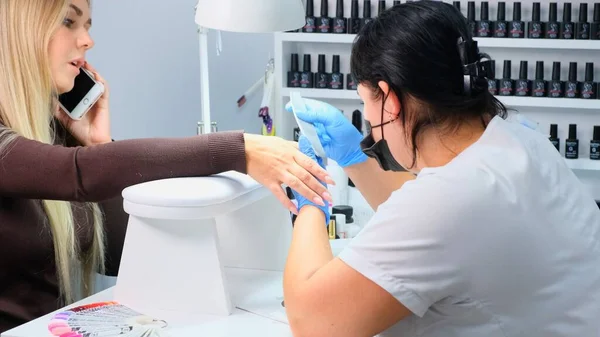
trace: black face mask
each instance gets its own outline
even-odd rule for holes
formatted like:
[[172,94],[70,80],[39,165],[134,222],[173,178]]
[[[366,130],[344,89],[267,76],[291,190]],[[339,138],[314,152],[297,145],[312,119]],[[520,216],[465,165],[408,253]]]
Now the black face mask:
[[375,143],[372,133],[373,128],[381,127],[394,121],[392,120],[372,127],[368,121],[365,121],[367,131],[367,135],[360,143],[363,153],[369,157],[375,159],[383,170],[388,171],[401,172],[406,171],[394,158],[388,146],[387,141],[383,137],[383,128],[382,131],[382,139]]

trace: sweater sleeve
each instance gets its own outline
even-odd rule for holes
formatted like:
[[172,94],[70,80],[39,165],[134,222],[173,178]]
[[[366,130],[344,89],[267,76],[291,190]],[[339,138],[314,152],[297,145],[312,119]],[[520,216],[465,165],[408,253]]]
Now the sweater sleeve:
[[149,181],[177,177],[204,176],[234,170],[246,174],[246,162],[243,132],[221,132],[185,138],[171,139],[142,139],[117,141],[102,145],[86,147],[67,147],[59,145],[50,145],[22,137],[18,137],[9,143],[0,154],[0,195],[8,197],[89,202],[104,201],[118,196],[125,187]]

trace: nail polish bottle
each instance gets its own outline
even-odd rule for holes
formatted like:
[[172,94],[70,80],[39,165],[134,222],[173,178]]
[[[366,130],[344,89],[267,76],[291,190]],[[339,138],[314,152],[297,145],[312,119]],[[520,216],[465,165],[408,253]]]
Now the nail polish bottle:
[[567,140],[566,138],[566,145],[565,158],[570,159],[578,159],[579,142],[577,138],[577,125],[575,124],[570,124],[569,127],[569,136]]
[[580,3],[579,21],[576,25],[576,39],[590,39],[590,31],[591,27],[589,22],[587,22],[588,14],[588,7],[587,3]]
[[549,4],[549,19],[546,24],[545,37],[548,39],[558,39],[560,35],[560,23],[558,22],[557,15],[558,5],[555,1]]
[[558,98],[563,97],[564,93],[564,82],[560,81],[561,69],[561,62],[554,62],[553,65],[552,75],[552,79],[548,85],[548,97],[554,98]]
[[476,37],[477,35],[477,27],[478,25],[476,20],[475,19],[475,2],[473,1],[469,1],[468,4],[468,9],[467,18],[469,29],[472,35],[472,37]]
[[351,16],[348,21],[348,25],[347,30],[348,34],[357,34],[359,31],[361,27],[361,20],[359,17],[359,1],[357,0],[352,0],[351,7]]
[[369,0],[364,0],[363,7],[363,17],[361,20],[361,28],[370,23],[374,20],[373,19],[371,16],[371,1]]
[[343,90],[344,88],[344,76],[340,71],[340,55],[334,55],[333,58],[332,68],[332,72],[330,76],[330,80],[328,88],[330,89]]
[[590,142],[590,159],[593,160],[600,160],[600,126],[594,126],[593,131],[593,138]]
[[543,38],[544,34],[544,28],[543,30],[544,25],[540,18],[540,11],[541,11],[539,2],[533,3],[532,21],[528,23],[528,38],[536,39]]
[[496,38],[504,38],[508,37],[508,23],[506,20],[506,2],[499,2],[498,4],[497,21],[493,24],[494,32],[493,36]]
[[336,16],[333,21],[333,33],[338,34],[345,34],[347,30],[347,20],[344,16],[344,0],[337,0],[336,15]]
[[509,38],[524,38],[525,34],[524,31],[525,25],[522,20],[521,13],[521,2],[515,2],[513,6],[513,21],[510,22],[510,27]]
[[489,3],[486,1],[482,1],[480,9],[480,20],[477,25],[477,37],[491,37],[491,30],[492,24],[489,20]]
[[528,80],[528,61],[521,61],[520,66],[519,78],[515,84],[515,96],[531,96],[531,86],[532,84],[530,80]]
[[312,67],[311,66],[311,55],[309,54],[305,54],[304,56],[303,71],[301,74],[300,87],[303,88],[313,88],[314,86],[314,75],[311,71]]
[[461,2],[459,1],[453,1],[453,6],[458,9],[459,12],[461,12]]
[[326,55],[322,54],[319,54],[318,59],[318,71],[315,75],[315,81],[314,79],[315,88],[322,89],[327,89],[330,81],[330,76],[331,75],[326,72]]
[[598,85],[594,81],[594,63],[586,63],[585,76],[585,81],[581,83],[581,99],[597,99],[597,89]]
[[[498,95],[498,80],[494,77],[492,78],[488,78],[488,91],[493,95]],[[496,66],[495,64],[495,60],[490,60],[492,70],[493,68],[494,70]]]
[[594,9],[593,22],[591,25],[591,39],[596,40],[600,40],[600,3],[595,3],[594,5]]
[[560,152],[560,139],[558,138],[557,125],[558,124],[551,124],[550,127],[550,135],[549,139],[550,141],[559,152]]
[[393,5],[394,6],[402,4],[401,3],[401,1],[399,0],[394,0]]
[[379,0],[378,7],[378,15],[381,15],[386,9],[386,0]]
[[546,97],[546,89],[547,83],[544,79],[544,62],[542,61],[537,61],[536,64],[536,74],[534,82],[533,80],[532,91],[532,96],[535,97]]
[[291,57],[291,70],[288,74],[288,87],[300,87],[300,80],[301,76],[299,70],[299,56],[297,53],[293,53]]
[[316,19],[314,16],[314,1],[312,0],[306,0],[306,23],[304,27],[302,28],[302,32],[307,33],[315,33],[316,31]]
[[561,28],[560,33],[561,39],[574,39],[575,35],[575,25],[572,21],[572,3],[565,3],[563,10],[563,21],[561,24]]
[[511,61],[509,60],[505,60],[504,62],[503,77],[500,81],[500,85],[499,94],[501,96],[510,96],[514,94],[514,82],[511,78]]
[[575,62],[570,62],[569,69],[569,73],[568,80],[565,84],[565,97],[568,98],[578,98],[579,96],[579,84],[577,80],[577,63]]
[[346,89],[348,90],[352,90],[356,91],[358,87],[358,83],[357,83],[352,75],[353,74],[347,74],[346,79],[347,77],[347,85]]
[[320,33],[331,33],[332,31],[332,20],[328,15],[328,0],[321,0],[321,15],[317,20],[317,32]]

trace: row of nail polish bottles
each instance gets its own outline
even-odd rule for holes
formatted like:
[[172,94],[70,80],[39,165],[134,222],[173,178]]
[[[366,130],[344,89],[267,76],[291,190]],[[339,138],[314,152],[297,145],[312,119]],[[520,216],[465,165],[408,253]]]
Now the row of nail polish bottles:
[[544,80],[544,61],[536,61],[536,75],[533,81],[528,78],[528,61],[521,61],[518,80],[513,80],[511,76],[511,60],[505,60],[504,63],[503,75],[501,79],[488,79],[488,88],[491,94],[502,96],[530,96],[537,97],[594,99],[598,98],[597,92],[598,84],[594,82],[594,63],[586,63],[585,74],[585,81],[579,82],[577,78],[577,63],[572,61],[569,65],[569,76],[566,82],[561,81],[561,62],[553,62],[552,77],[551,81]]
[[333,55],[332,72],[330,73],[326,71],[326,55],[319,53],[318,60],[318,72],[312,73],[311,55],[305,53],[304,58],[303,71],[299,72],[299,54],[293,53],[291,57],[291,69],[288,73],[287,86],[295,88],[309,88],[324,89],[343,90],[345,85],[347,90],[357,90],[357,85],[349,73],[346,77],[346,82],[344,82],[344,75],[340,70],[340,55]]
[[[568,137],[565,142],[565,159],[579,159],[579,141],[577,137],[577,124],[569,124],[569,130]],[[593,137],[590,143],[590,160],[600,160],[600,126],[593,126]],[[559,152],[560,150],[560,140],[558,137],[558,128],[557,124],[550,124],[550,133],[549,140]]]

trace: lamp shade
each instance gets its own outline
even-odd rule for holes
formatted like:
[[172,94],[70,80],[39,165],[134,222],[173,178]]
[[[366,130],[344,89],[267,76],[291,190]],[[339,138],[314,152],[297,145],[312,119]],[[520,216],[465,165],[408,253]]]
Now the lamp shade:
[[201,26],[206,28],[224,31],[252,33],[263,33],[295,30],[305,26],[305,12],[302,0],[198,0],[195,19],[196,23]]

